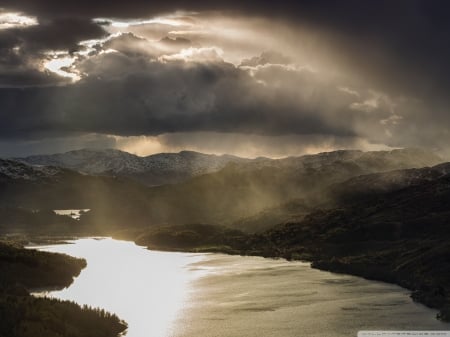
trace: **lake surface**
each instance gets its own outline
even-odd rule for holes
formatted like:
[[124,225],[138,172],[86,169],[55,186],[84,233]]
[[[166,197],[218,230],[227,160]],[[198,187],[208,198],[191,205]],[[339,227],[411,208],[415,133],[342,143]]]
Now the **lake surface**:
[[64,253],[87,259],[88,265],[70,287],[60,291],[48,292],[48,296],[72,300],[78,303],[99,307],[115,313],[130,324],[126,337],[199,337],[274,336],[299,337],[304,336],[319,337],[356,336],[358,330],[450,330],[450,325],[435,320],[436,312],[412,301],[407,290],[394,285],[370,281],[355,277],[311,269],[308,263],[250,257],[231,256],[220,254],[196,254],[149,251],[130,242],[107,239],[81,239],[69,244],[39,247],[43,250]]

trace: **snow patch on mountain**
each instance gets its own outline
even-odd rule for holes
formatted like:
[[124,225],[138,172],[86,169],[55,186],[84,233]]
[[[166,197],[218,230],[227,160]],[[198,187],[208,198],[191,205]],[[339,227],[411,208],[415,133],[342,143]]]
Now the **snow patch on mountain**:
[[60,154],[48,155],[39,155],[22,158],[15,158],[15,160],[32,165],[56,166],[94,175],[113,175],[124,176],[130,178],[134,178],[149,185],[156,185],[166,183],[175,183],[202,174],[215,172],[221,169],[231,162],[246,162],[250,160],[228,155],[212,155],[189,151],[184,151],[177,153],[163,153],[142,157],[118,150],[112,149],[100,150],[83,149]]
[[363,173],[379,172],[407,168],[431,166],[443,161],[434,154],[420,149],[403,149],[388,151],[365,152],[357,150],[342,150],[302,156],[273,159],[261,157],[254,159],[247,159],[229,155],[216,155],[206,154],[190,151],[184,151],[177,153],[163,153],[142,157],[118,150],[112,149],[101,150],[83,149],[60,154],[31,156],[23,158],[16,158],[15,160],[31,165],[55,166],[93,175],[107,175],[120,176],[133,179],[150,186],[178,183],[203,174],[216,172],[228,166],[234,166],[236,170],[248,171],[263,169],[269,167],[305,171],[312,170],[316,171],[326,170],[332,167],[354,171],[359,169]]
[[61,169],[57,167],[47,166],[33,166],[27,165],[23,163],[11,160],[4,160],[0,159],[0,176],[6,177],[10,179],[19,180],[17,179],[32,181],[44,178],[49,178],[54,176],[60,173]]

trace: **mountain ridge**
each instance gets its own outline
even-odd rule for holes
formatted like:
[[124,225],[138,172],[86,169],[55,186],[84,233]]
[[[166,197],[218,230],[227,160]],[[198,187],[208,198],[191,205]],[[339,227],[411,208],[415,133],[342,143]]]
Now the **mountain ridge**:
[[[252,169],[264,167],[286,167],[308,169],[314,169],[326,163],[332,163],[338,161],[350,162],[355,161],[367,161],[367,169],[373,167],[372,171],[382,171],[387,160],[412,160],[407,156],[414,157],[416,167],[422,167],[443,162],[441,158],[434,154],[420,149],[398,149],[387,151],[374,151],[364,152],[360,150],[341,150],[274,159],[263,157],[258,157],[253,159],[240,157],[228,154],[218,155],[185,150],[177,153],[166,152],[144,156],[140,156],[116,149],[92,149],[87,148],[68,152],[46,155],[36,155],[24,157],[8,158],[31,165],[52,166],[66,168],[93,175],[117,175],[132,179],[149,186],[179,183],[204,174],[217,172],[231,164],[235,164],[241,169]],[[423,157],[422,161],[416,159]],[[394,161],[393,165],[397,165]]]
[[160,153],[147,156],[139,156],[123,151],[115,149],[106,149],[102,150],[88,149],[83,149],[49,155],[37,155],[11,159],[32,165],[56,166],[66,168],[85,173],[95,175],[115,175],[127,177],[150,186],[155,186],[170,183],[177,183],[198,175],[216,171],[222,169],[228,162],[246,161],[246,159],[230,155],[220,155],[207,154],[191,151],[181,151],[177,153]]

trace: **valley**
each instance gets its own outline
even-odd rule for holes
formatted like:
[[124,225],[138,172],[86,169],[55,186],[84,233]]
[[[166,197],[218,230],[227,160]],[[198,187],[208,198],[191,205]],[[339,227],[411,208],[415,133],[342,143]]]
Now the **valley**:
[[[171,251],[214,252],[311,261],[314,267],[398,284],[411,290],[415,300],[440,310],[439,319],[449,320],[450,282],[448,232],[450,201],[449,165],[441,162],[437,156],[415,150],[398,150],[389,152],[362,153],[357,151],[347,151],[268,161],[263,165],[259,159],[245,163],[232,163],[215,173],[207,173],[178,184],[149,187],[122,177],[104,175],[92,176],[63,168],[34,166],[7,161],[2,172],[2,219],[0,225],[4,233],[14,232],[25,240],[30,235],[73,235],[78,236],[103,235],[133,241],[150,249]],[[88,208],[78,219],[56,214],[51,209],[69,209]]]

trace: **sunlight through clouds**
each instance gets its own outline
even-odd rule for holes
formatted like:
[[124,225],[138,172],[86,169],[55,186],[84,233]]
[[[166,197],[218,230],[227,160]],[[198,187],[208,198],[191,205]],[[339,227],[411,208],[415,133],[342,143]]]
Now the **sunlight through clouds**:
[[117,28],[128,28],[131,26],[136,26],[150,24],[161,24],[168,25],[176,27],[182,26],[186,24],[185,22],[181,22],[171,16],[167,17],[157,17],[152,19],[136,20],[124,21],[114,20],[106,18],[98,18],[93,21],[101,23],[105,22],[109,23],[112,27]]
[[0,9],[0,30],[3,29],[17,28],[36,25],[38,24],[37,18],[36,17],[32,17],[26,16],[21,13],[11,12],[5,12]]
[[[165,10],[151,10],[152,5],[143,5],[142,11],[130,13],[125,5],[122,14],[116,6],[95,10],[91,15],[75,17],[47,16],[28,7],[12,6],[0,11],[0,40],[5,46],[0,52],[0,60],[4,60],[1,86],[6,88],[45,87],[65,87],[66,93],[56,89],[48,97],[26,107],[26,100],[11,113],[18,117],[8,129],[16,137],[24,130],[33,130],[33,115],[28,117],[28,112],[42,109],[49,120],[38,121],[46,129],[35,133],[53,135],[51,129],[61,110],[65,111],[67,124],[62,129],[118,136],[157,136],[172,133],[190,133],[194,140],[199,132],[257,135],[263,137],[300,135],[313,141],[329,139],[365,140],[365,144],[382,144],[388,147],[417,146],[421,144],[433,144],[433,148],[444,148],[446,143],[436,132],[446,134],[441,128],[448,120],[445,96],[431,100],[433,106],[429,107],[427,96],[435,96],[441,86],[435,85],[433,93],[420,97],[430,86],[426,86],[413,95],[407,90],[424,82],[414,77],[421,68],[402,73],[408,74],[407,86],[400,87],[399,71],[411,57],[403,57],[395,68],[381,60],[385,53],[373,53],[368,44],[363,48],[353,48],[365,42],[344,29],[339,33],[325,24],[315,25],[306,20],[288,20],[280,16],[266,16],[256,11],[222,10],[216,6],[176,7]],[[439,117],[440,123],[431,122],[423,111],[431,111]],[[417,134],[417,128],[408,127],[408,123],[419,123],[428,131]],[[366,147],[359,141],[348,141],[347,146]],[[306,141],[302,151],[310,151],[310,142]],[[5,92],[5,102],[12,97]],[[317,148],[325,148],[320,141]],[[360,66],[369,61],[367,68]],[[384,77],[391,79],[385,83]],[[430,72],[437,75],[443,72]]]
[[171,55],[165,55],[159,58],[160,61],[184,61],[189,62],[187,61],[207,62],[222,61],[222,56],[224,53],[222,49],[216,47],[198,48],[191,48],[193,47],[181,50],[179,53]]
[[62,57],[62,58],[55,56],[55,58],[49,61],[45,62],[44,67],[48,70],[59,75],[60,76],[70,78],[74,82],[80,80],[81,78],[76,69],[75,70],[72,66],[76,60],[75,58],[71,57]]

